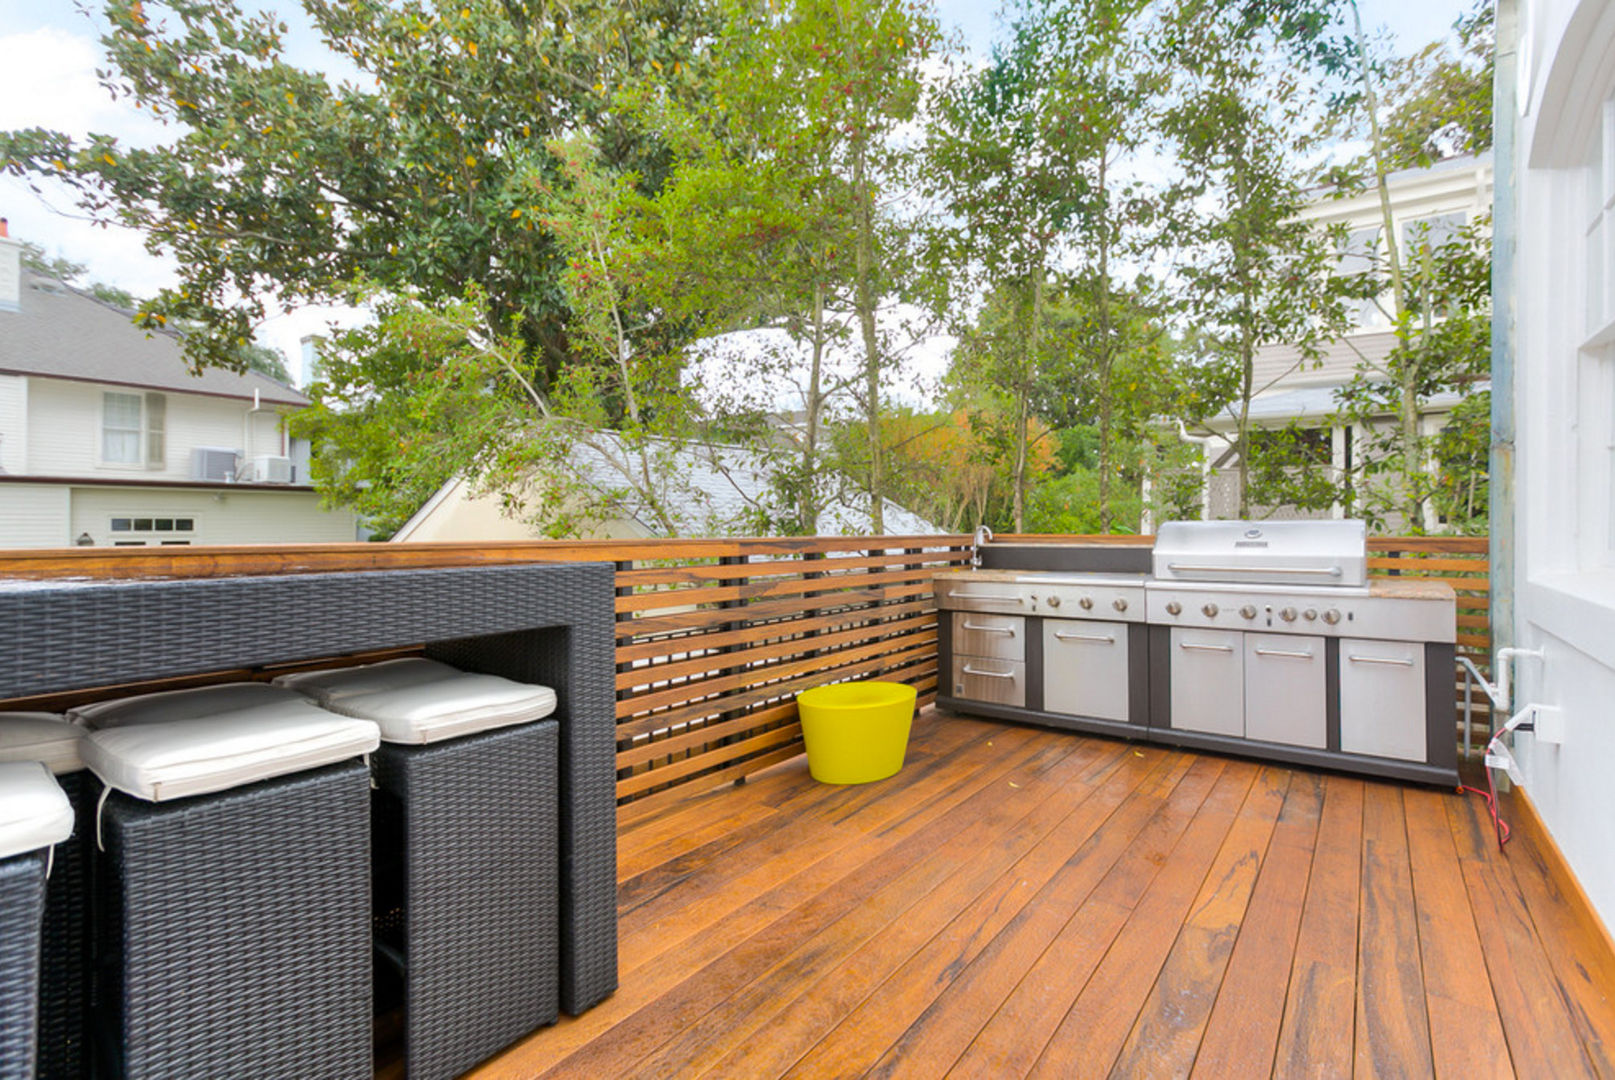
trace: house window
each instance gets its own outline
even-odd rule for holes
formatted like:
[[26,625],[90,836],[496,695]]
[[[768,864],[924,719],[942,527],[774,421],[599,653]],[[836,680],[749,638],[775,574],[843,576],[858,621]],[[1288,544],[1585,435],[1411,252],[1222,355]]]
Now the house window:
[[[1376,274],[1379,270],[1379,243],[1382,230],[1380,225],[1352,230],[1348,233],[1339,251],[1334,273],[1340,277]],[[1351,314],[1353,325],[1360,327],[1373,327],[1389,325],[1375,297],[1365,297],[1354,301],[1355,310]]]
[[154,544],[166,546],[181,546],[193,544],[196,518],[188,516],[131,516],[114,516],[109,521],[113,546],[144,546]]
[[151,469],[162,469],[166,463],[166,398],[160,393],[135,394],[106,391],[103,395],[103,462],[110,464],[144,465]]

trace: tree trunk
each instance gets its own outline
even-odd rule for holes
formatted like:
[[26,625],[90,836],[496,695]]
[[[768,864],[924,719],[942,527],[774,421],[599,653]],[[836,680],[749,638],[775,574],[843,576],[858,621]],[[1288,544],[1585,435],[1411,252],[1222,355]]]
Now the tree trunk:
[[813,300],[810,379],[805,405],[806,411],[803,456],[802,481],[803,486],[798,499],[798,525],[802,535],[816,535],[818,531],[819,506],[817,449],[821,411],[823,406],[822,365],[825,339],[823,322],[825,298],[823,280],[814,280]]
[[1100,408],[1100,426],[1098,491],[1100,532],[1108,534],[1112,529],[1111,482],[1113,396],[1111,382],[1115,350],[1115,345],[1111,331],[1110,282],[1108,266],[1110,241],[1107,179],[1108,140],[1100,145],[1097,174],[1100,203],[1105,207],[1098,234],[1098,257],[1095,295],[1099,341],[1097,361]]
[[1012,505],[1015,532],[1025,533],[1025,515],[1029,450],[1030,393],[1040,340],[1039,336],[1046,283],[1042,260],[1040,258],[1033,273],[1031,309],[1017,384],[1017,411],[1015,441],[1014,482]]
[[856,278],[855,305],[865,352],[865,377],[864,398],[868,435],[868,487],[872,533],[882,535],[885,531],[883,504],[884,484],[880,422],[880,367],[878,335],[876,325],[876,307],[873,199],[867,174],[867,148],[861,136],[853,142],[853,193],[856,201],[855,218]]

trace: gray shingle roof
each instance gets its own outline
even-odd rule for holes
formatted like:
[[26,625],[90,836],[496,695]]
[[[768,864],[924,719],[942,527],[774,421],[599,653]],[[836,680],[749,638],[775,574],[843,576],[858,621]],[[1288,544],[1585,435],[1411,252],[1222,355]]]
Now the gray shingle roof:
[[128,313],[45,276],[23,270],[19,312],[0,310],[0,373],[33,375],[252,400],[255,390],[263,402],[301,406],[310,403],[302,394],[256,371],[240,375],[214,368],[193,376],[186,366],[176,334],[146,331],[133,324]]

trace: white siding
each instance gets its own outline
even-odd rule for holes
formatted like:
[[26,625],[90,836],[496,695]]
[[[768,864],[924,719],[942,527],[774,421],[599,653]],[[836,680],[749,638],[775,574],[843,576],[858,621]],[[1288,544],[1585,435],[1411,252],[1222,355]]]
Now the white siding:
[[69,530],[69,489],[64,485],[53,485],[11,482],[0,482],[0,548],[27,548],[58,547],[70,544],[73,535]]
[[104,392],[136,392],[123,387],[36,378],[30,380],[28,452],[25,471],[33,475],[184,480],[190,479],[191,455],[195,447],[221,447],[252,454],[283,454],[282,414],[291,410],[268,406],[253,414],[251,401],[178,393],[164,393],[166,444],[162,466],[104,464],[101,460],[101,417]]
[[13,474],[23,474],[26,468],[27,454],[27,402],[28,380],[22,376],[0,375],[0,471]]
[[71,527],[73,537],[85,531],[100,545],[109,545],[117,538],[111,531],[112,517],[189,517],[196,523],[192,538],[195,544],[246,544],[312,542],[351,542],[356,538],[355,517],[350,511],[324,511],[319,508],[317,494],[301,491],[226,490],[222,491],[152,488],[74,488]]
[[1564,742],[1548,744],[1525,732],[1515,738],[1525,789],[1607,927],[1615,924],[1615,845],[1608,839],[1615,803],[1608,765],[1615,751],[1615,562],[1611,446],[1615,441],[1615,321],[1599,329],[1592,315],[1615,299],[1615,282],[1605,281],[1587,233],[1604,154],[1615,169],[1615,137],[1601,134],[1603,103],[1615,96],[1615,9],[1604,0],[1540,0],[1522,7],[1524,67],[1520,88],[1528,103],[1519,122],[1515,286],[1516,517],[1514,645],[1545,650],[1544,660],[1518,660],[1515,707],[1537,702],[1564,710]]
[[1389,332],[1355,334],[1328,346],[1317,366],[1301,365],[1299,353],[1294,347],[1286,345],[1266,346],[1258,350],[1253,363],[1253,385],[1257,391],[1270,390],[1277,391],[1311,385],[1343,385],[1350,382],[1355,375],[1359,364],[1366,360],[1372,363],[1383,361],[1395,343],[1395,335]]

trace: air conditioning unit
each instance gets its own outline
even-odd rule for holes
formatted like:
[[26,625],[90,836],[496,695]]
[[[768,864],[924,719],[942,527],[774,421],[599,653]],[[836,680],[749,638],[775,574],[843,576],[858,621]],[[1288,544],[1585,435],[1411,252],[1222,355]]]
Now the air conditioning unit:
[[253,456],[247,463],[240,479],[247,481],[261,483],[290,483],[292,479],[292,463],[290,457],[270,455]]
[[209,447],[196,447],[192,449],[191,462],[191,479],[201,481],[215,481],[224,482],[236,479],[237,469],[238,451],[229,448]]

